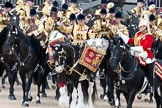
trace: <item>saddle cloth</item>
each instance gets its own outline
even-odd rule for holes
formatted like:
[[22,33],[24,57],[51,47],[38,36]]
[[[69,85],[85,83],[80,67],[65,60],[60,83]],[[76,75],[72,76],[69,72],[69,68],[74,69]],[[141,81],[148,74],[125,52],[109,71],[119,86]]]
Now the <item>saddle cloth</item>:
[[[154,69],[155,74],[162,80],[162,62],[159,62],[161,61],[157,59],[155,62]],[[139,61],[140,65],[144,66],[145,67],[146,66],[146,62],[141,58],[139,58]]]
[[154,70],[155,74],[162,80],[162,64],[161,60],[156,59],[158,60],[155,61]]

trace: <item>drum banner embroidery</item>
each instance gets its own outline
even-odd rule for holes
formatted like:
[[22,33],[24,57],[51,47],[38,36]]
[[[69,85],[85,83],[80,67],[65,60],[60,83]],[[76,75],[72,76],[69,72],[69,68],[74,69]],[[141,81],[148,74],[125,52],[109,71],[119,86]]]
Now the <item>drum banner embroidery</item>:
[[86,45],[83,51],[83,52],[79,61],[79,63],[87,68],[93,72],[96,72],[97,69],[103,59],[103,58],[105,54],[105,53],[102,52],[97,50],[97,49],[94,48],[87,44]]
[[50,46],[53,46],[60,42],[64,42],[64,38],[62,37],[63,38],[59,38],[55,39],[50,42]]

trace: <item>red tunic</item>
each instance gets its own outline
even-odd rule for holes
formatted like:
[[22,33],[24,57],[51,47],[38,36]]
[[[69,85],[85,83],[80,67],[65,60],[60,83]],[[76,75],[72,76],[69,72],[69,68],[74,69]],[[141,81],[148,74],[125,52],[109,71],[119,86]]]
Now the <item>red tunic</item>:
[[128,42],[128,44],[134,44],[136,46],[142,46],[144,51],[147,51],[148,55],[149,56],[147,57],[152,59],[154,57],[151,49],[152,47],[153,42],[154,40],[153,35],[148,33],[142,34],[141,32],[137,32],[134,38],[130,38]]

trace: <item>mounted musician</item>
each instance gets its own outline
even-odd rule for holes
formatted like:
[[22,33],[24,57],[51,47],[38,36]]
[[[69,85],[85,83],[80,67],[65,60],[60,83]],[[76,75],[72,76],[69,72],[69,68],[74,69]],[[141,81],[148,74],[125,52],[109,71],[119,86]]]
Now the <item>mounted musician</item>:
[[[101,38],[103,35],[108,36],[108,31],[109,21],[107,17],[107,13],[106,9],[101,9],[100,14],[99,16],[96,16],[96,20],[95,20],[93,25],[92,28],[93,32],[96,34],[96,38]],[[100,18],[97,18],[98,17]]]
[[150,2],[149,5],[149,9],[144,11],[143,12],[141,18],[143,18],[147,20],[148,22],[149,20],[149,16],[152,14],[154,14],[156,17],[157,20],[158,18],[156,10],[156,6],[154,2]]
[[144,4],[144,0],[138,0],[137,2],[137,6],[130,10],[131,14],[136,14],[137,17],[138,15],[139,19],[141,17],[143,12],[144,12],[143,6]]
[[122,18],[122,14],[119,10],[115,15],[115,21],[114,19],[110,19],[109,22],[109,28],[108,26],[109,30],[109,36],[113,36],[117,34],[116,33],[120,31],[121,32],[127,36],[128,36],[129,32],[128,34],[128,30],[126,26],[122,24],[121,25]]
[[158,27],[156,24],[156,16],[152,14],[149,16],[149,21],[150,23],[149,24],[151,33],[153,34],[154,38],[159,38],[162,42],[162,30],[159,28]]
[[85,15],[81,14],[80,13],[77,17],[77,23],[78,24],[74,25],[73,31],[72,29],[71,36],[73,41],[72,42],[73,45],[76,45],[81,46],[85,40],[92,38],[94,38],[94,34],[93,34],[91,29],[90,31],[90,29],[85,23]]
[[34,4],[34,0],[27,0],[25,4],[25,6],[21,7],[23,5],[17,5],[16,8],[19,8],[19,11],[17,11],[17,14],[21,14],[19,15],[20,23],[20,29],[22,29],[25,34],[26,26],[27,22],[28,24],[28,18],[30,18],[30,11],[32,8]]
[[53,30],[60,30],[60,28],[62,24],[60,18],[59,16],[58,18],[58,11],[56,7],[52,7],[50,14],[50,18],[49,16],[47,20],[45,23],[45,30],[48,36],[49,36],[50,32]]
[[45,2],[39,6],[38,10],[41,11],[42,11],[43,17],[44,18],[46,19],[47,18],[50,16],[51,9],[52,7],[52,2],[51,4],[52,0],[45,0]]
[[27,28],[25,32],[26,32],[26,34],[30,39],[30,41],[32,45],[36,52],[37,56],[39,59],[40,60],[39,65],[42,66],[43,66],[43,57],[42,52],[44,51],[45,54],[45,51],[43,49],[47,48],[46,47],[46,43],[48,39],[47,38],[47,37],[44,32],[44,27],[43,23],[41,23],[37,17],[37,14],[35,9],[31,9],[30,12],[30,18],[28,18],[28,24],[26,25],[27,27],[25,28]]
[[80,10],[76,7],[77,5],[77,0],[70,0],[70,7],[68,7],[67,17],[68,17],[73,13],[76,15],[80,14]]
[[58,17],[59,17],[61,21],[63,21],[69,18],[68,13],[68,5],[65,3],[64,3],[61,8],[58,12]]
[[131,50],[131,54],[134,56],[142,58],[145,61],[146,65],[146,77],[147,77],[150,84],[149,88],[150,92],[153,92],[153,72],[154,60],[154,56],[152,51],[152,47],[154,39],[153,35],[149,33],[147,29],[148,21],[144,20],[146,19],[141,19],[141,20],[138,27],[139,27],[139,31],[136,34],[134,38],[129,38],[126,34],[125,36],[122,32],[118,32],[119,35],[126,44],[131,44],[136,45],[130,48]]
[[101,0],[100,8],[95,11],[95,15],[100,15],[101,8],[102,9],[107,9],[107,1],[105,0]]
[[0,30],[1,32],[4,28],[5,27],[9,24],[10,16],[9,18],[9,14],[10,10],[14,7],[13,6],[10,2],[6,2],[5,5],[4,10],[0,9]]
[[66,19],[62,21],[62,27],[61,31],[67,35],[70,40],[72,38],[71,35],[72,30],[76,24],[76,15],[72,13],[69,18],[66,18]]

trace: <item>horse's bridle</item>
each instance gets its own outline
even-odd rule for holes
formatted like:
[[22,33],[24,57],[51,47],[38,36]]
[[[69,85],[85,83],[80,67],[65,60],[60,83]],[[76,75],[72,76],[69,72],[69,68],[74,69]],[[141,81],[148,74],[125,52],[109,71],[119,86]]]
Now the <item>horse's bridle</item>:
[[[133,65],[131,69],[129,70],[125,70],[124,68],[126,65],[127,64],[130,62],[131,58],[131,57],[130,55],[127,61],[124,66],[121,65],[121,61],[125,58],[123,57],[126,56],[127,52],[129,54],[128,50],[126,50],[125,46],[119,46],[123,48],[124,52],[122,54],[120,61],[119,61],[117,69],[113,70],[118,73],[121,72],[134,73],[137,69],[138,63],[135,57],[133,59]],[[117,59],[117,57],[112,57],[112,59]]]

